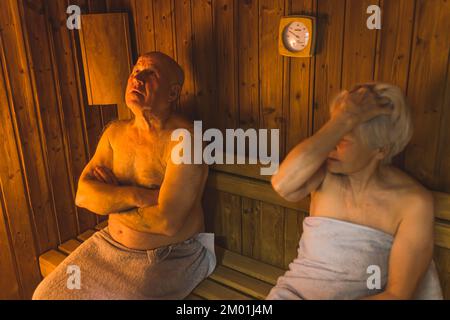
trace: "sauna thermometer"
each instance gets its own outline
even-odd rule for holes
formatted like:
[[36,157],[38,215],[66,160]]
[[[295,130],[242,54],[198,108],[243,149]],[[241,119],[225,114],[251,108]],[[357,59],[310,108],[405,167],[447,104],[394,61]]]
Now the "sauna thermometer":
[[282,55],[292,57],[310,57],[314,54],[315,38],[315,18],[307,16],[289,16],[285,17],[282,17],[280,21],[279,34],[279,53]]

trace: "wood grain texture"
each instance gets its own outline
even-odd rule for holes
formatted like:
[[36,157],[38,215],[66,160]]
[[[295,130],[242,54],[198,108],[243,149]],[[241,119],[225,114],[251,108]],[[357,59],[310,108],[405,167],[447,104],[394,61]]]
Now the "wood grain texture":
[[318,36],[316,52],[315,76],[314,91],[314,112],[313,131],[316,132],[324,125],[329,118],[329,106],[334,96],[338,94],[341,89],[342,59],[344,43],[345,11],[345,7],[342,1],[328,0],[322,0],[318,2],[317,24]]
[[[448,235],[450,178],[449,113],[450,94],[449,33],[449,2],[444,0],[245,0],[88,0],[20,1],[6,0],[0,9],[0,29],[2,72],[0,87],[1,110],[2,131],[8,139],[2,147],[1,181],[3,190],[3,238],[8,244],[3,244],[4,270],[12,277],[5,292],[15,298],[29,296],[39,278],[36,268],[36,255],[62,244],[74,232],[79,235],[105,219],[73,205],[73,198],[81,171],[94,152],[104,125],[118,117],[117,106],[88,106],[78,32],[66,29],[65,10],[69,2],[80,6],[83,13],[125,12],[129,19],[131,55],[133,62],[139,53],[160,49],[173,57],[184,67],[186,79],[178,110],[192,118],[204,120],[204,128],[281,128],[281,159],[290,148],[319,129],[328,120],[328,108],[333,96],[356,82],[378,80],[394,83],[407,93],[416,132],[407,149],[395,163],[435,192],[437,225],[436,250],[440,274],[448,293]],[[209,188],[204,197],[207,230],[218,232],[218,242],[246,255],[283,267],[294,257],[303,218],[309,207],[309,200],[294,204],[286,202],[274,193],[269,184],[270,177],[259,175],[259,165],[217,165],[208,182]],[[288,14],[303,14],[317,16],[318,28],[316,55],[310,59],[282,58],[277,51],[279,17]],[[382,29],[378,31],[366,29],[366,9],[369,4],[379,4],[382,10]],[[272,242],[260,241],[267,235]],[[274,225],[281,230],[275,235]]]
[[412,109],[414,127],[415,131],[411,141],[405,152],[405,169],[428,187],[434,189],[439,188],[439,178],[437,162],[438,158],[439,135],[441,126],[449,126],[444,122],[443,111],[448,108],[448,104],[444,106],[449,58],[450,42],[449,33],[441,30],[450,30],[450,2],[435,0],[429,1],[417,0],[416,5],[416,11],[412,53],[411,64],[409,75],[407,96]]

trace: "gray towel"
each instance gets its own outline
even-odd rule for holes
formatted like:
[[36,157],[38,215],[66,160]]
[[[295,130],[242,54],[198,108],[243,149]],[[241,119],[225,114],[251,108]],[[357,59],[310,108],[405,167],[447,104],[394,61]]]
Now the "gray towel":
[[[184,242],[163,247],[152,250],[134,250],[126,247],[115,241],[110,235],[107,228],[95,233],[95,234],[81,245],[71,254],[49,275],[41,282],[35,291],[32,299],[39,300],[44,299],[59,300],[74,299],[78,300],[108,299],[183,299],[205,278],[211,274],[215,267],[216,259],[214,252],[214,234],[202,233]],[[80,282],[80,289],[68,284],[69,276],[73,275],[71,266],[79,266]]]
[[[376,229],[335,219],[322,217],[306,217],[303,224],[303,233],[299,245],[298,256],[289,266],[289,270],[279,278],[276,285],[269,294],[267,299],[358,299],[382,292],[387,282],[389,257],[393,240],[391,235]],[[442,299],[442,293],[437,272],[433,260],[415,295],[414,299]],[[378,266],[381,277],[381,289],[369,289],[367,283],[368,278],[373,274],[367,270],[370,265]]]

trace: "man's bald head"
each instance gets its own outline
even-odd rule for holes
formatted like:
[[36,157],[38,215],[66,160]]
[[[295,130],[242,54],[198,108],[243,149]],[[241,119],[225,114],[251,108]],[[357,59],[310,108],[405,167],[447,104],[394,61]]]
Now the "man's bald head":
[[166,71],[167,76],[169,76],[172,83],[170,84],[178,84],[182,86],[184,82],[184,72],[180,65],[174,60],[169,56],[161,52],[153,51],[142,54],[139,58],[149,58],[154,61],[161,65],[164,71]]

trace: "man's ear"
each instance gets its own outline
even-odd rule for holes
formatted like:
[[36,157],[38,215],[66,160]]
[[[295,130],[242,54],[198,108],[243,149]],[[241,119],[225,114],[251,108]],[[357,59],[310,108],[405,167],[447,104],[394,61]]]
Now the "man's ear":
[[181,91],[181,86],[178,84],[173,84],[172,86],[171,84],[169,95],[169,101],[170,103],[177,100],[179,98]]

